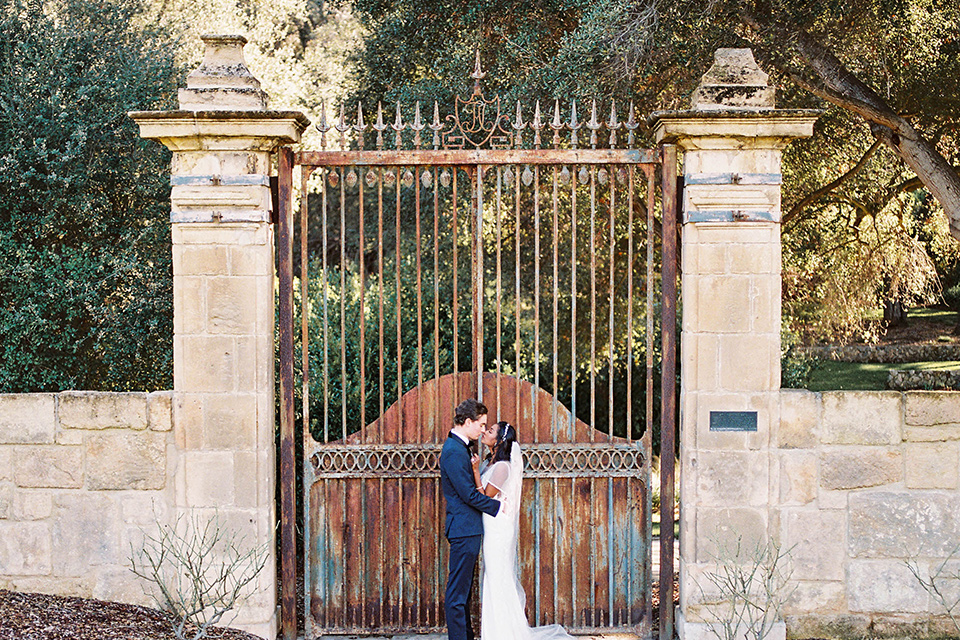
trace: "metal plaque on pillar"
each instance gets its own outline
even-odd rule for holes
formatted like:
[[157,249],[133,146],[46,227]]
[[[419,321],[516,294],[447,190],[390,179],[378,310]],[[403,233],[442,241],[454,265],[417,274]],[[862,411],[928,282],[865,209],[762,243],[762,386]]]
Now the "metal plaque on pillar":
[[711,411],[709,429],[712,432],[757,432],[757,412],[753,411]]

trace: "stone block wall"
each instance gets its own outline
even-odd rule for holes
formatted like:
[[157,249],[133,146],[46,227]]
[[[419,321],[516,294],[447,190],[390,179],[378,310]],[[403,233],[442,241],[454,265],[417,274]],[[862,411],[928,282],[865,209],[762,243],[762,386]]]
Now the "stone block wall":
[[891,369],[888,374],[886,385],[887,389],[904,391],[909,390],[960,390],[960,370],[911,370]]
[[770,495],[770,533],[791,550],[794,591],[785,611],[788,637],[805,638],[919,637],[939,635],[950,627],[941,610],[920,586],[905,562],[915,558],[922,573],[929,574],[960,545],[960,392],[810,392],[784,389],[780,394],[780,419],[772,449]]
[[65,392],[58,393],[0,395],[0,588],[105,599],[138,604],[153,604],[129,568],[130,546],[139,547],[144,532],[171,519],[174,511],[173,481],[179,456],[172,421],[172,392],[138,393]]
[[797,350],[802,354],[828,360],[848,362],[873,362],[886,363],[960,360],[960,345],[952,344],[892,344],[890,345],[865,345],[819,346],[801,347]]

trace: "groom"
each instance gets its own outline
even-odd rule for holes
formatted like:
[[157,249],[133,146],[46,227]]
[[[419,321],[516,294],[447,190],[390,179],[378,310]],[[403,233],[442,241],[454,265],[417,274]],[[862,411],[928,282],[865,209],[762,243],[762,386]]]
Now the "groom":
[[471,462],[470,442],[476,440],[486,426],[487,408],[475,399],[467,399],[455,409],[454,425],[442,449],[440,457],[441,482],[446,504],[445,534],[450,545],[448,578],[445,597],[445,610],[449,640],[475,640],[470,618],[469,602],[473,584],[473,577],[481,546],[483,530],[481,512],[496,517],[501,502],[485,495],[476,487]]

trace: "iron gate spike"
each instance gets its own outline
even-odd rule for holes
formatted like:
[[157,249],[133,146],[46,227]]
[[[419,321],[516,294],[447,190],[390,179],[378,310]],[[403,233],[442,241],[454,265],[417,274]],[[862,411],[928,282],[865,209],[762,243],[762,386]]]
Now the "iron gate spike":
[[541,145],[541,138],[540,133],[543,127],[541,119],[539,98],[535,104],[535,111],[533,120],[530,126],[534,131],[534,148],[539,149]]
[[560,131],[564,128],[564,124],[561,122],[560,115],[559,100],[555,99],[554,113],[553,120],[550,126],[554,131],[554,136],[552,141],[554,148],[559,148],[561,142]]
[[510,125],[515,131],[513,147],[518,149],[522,147],[522,130],[528,125],[523,121],[522,114],[522,109],[520,101],[517,99],[516,108],[516,120]]
[[362,102],[358,102],[357,109],[357,119],[356,124],[352,127],[358,132],[358,139],[359,147],[362,151],[364,147],[364,133],[367,127],[366,123],[364,121],[363,117]]
[[325,101],[321,99],[321,117],[320,121],[315,127],[321,132],[321,150],[326,148],[326,133],[331,130],[332,126],[327,121],[325,105]]
[[377,132],[377,141],[376,143],[378,151],[383,149],[383,138],[382,133],[388,127],[383,121],[382,103],[378,102],[377,109],[377,120],[373,127]]
[[571,118],[569,123],[567,126],[571,132],[570,142],[572,148],[578,148],[578,130],[581,128],[582,124],[577,121],[577,116],[576,101],[574,98],[571,102]]
[[[417,150],[422,146],[421,136],[421,132],[425,127],[425,126],[421,119],[420,102],[416,100],[415,107],[415,116],[413,124],[411,125],[411,129],[415,132],[414,137],[414,145]],[[398,104],[398,112],[399,110],[399,102]]]
[[475,80],[473,92],[473,96],[479,96],[482,94],[480,86],[480,80],[486,77],[487,73],[482,70],[480,58],[479,48],[475,49],[476,56],[474,72],[469,76]]
[[435,99],[434,104],[433,122],[429,126],[434,133],[433,138],[433,146],[435,150],[440,148],[440,131],[442,130],[443,126],[440,121],[439,116],[438,104]]
[[406,126],[403,122],[400,102],[398,100],[396,104],[396,114],[394,123],[390,126],[396,132],[395,142],[395,146],[398,150],[402,148],[402,132]]
[[629,115],[627,122],[623,125],[628,131],[627,148],[632,149],[635,143],[635,130],[638,128],[639,124],[635,119],[634,106],[633,100],[630,100]]
[[590,140],[591,148],[596,148],[597,142],[597,132],[602,125],[597,118],[597,109],[596,100],[595,97],[592,101],[590,122],[586,123],[587,128],[591,130]]
[[611,149],[616,148],[617,144],[617,131],[621,126],[617,118],[616,102],[612,99],[611,104],[611,109],[609,121],[607,122],[607,126],[610,131],[609,145]]
[[345,106],[342,101],[340,107],[339,119],[335,127],[339,133],[339,145],[341,150],[346,150],[346,143],[345,134],[350,128],[345,119]]

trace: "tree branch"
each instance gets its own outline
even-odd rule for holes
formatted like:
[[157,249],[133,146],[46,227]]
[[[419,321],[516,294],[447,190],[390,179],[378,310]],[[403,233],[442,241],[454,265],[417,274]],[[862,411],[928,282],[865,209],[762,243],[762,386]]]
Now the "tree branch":
[[[829,50],[804,30],[799,30],[796,39],[797,51],[807,65],[817,76],[821,84],[807,84],[806,88],[835,104],[860,115],[872,123],[886,127],[900,136],[914,139],[918,137],[916,130],[903,118],[896,113],[880,96],[845,67],[843,63]],[[790,74],[795,81],[798,74]]]
[[[940,203],[950,222],[951,234],[960,240],[960,177],[944,156],[905,119],[899,115],[874,91],[853,74],[834,54],[802,28],[790,33],[797,54],[818,79],[813,83],[782,64],[783,70],[800,86],[838,106],[859,115],[870,123],[873,134],[891,148],[914,172],[928,190]],[[781,31],[775,23],[766,23],[742,7],[739,13],[744,24],[760,32],[776,35]]]
[[849,204],[856,212],[849,225],[852,228],[858,228],[861,221],[867,217],[874,217],[874,213],[863,203],[853,198],[839,194],[837,196],[839,201]]
[[789,212],[782,217],[782,225],[787,225],[796,218],[805,207],[832,191],[861,171],[864,167],[869,159],[873,156],[882,143],[878,138],[863,155],[854,167],[833,181],[809,194],[791,208]]

